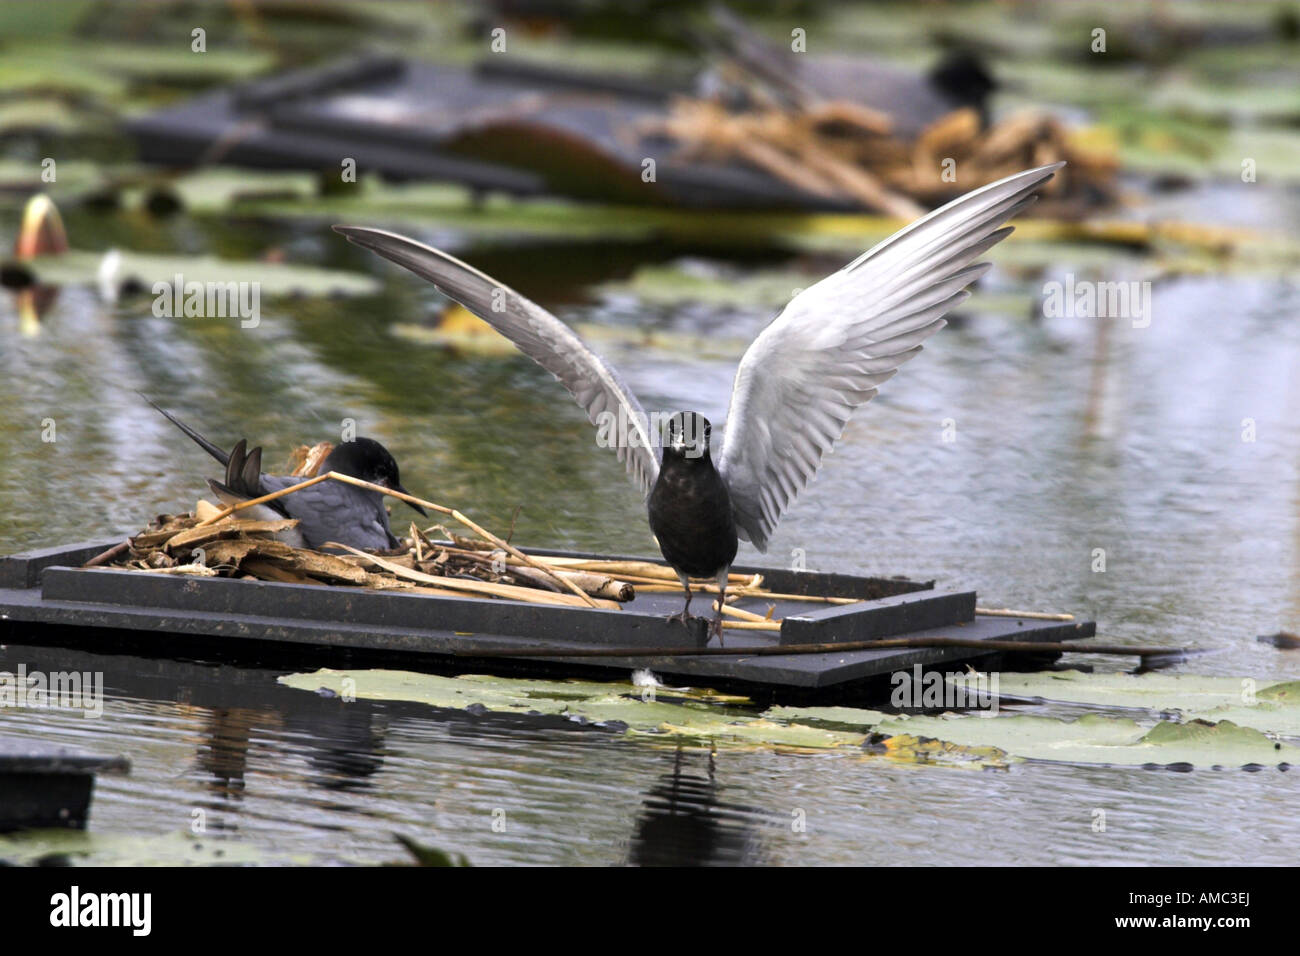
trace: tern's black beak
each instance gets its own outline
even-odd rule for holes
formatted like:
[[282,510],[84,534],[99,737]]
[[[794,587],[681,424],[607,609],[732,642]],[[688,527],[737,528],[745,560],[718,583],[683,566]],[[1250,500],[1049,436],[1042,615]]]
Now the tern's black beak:
[[[428,517],[427,511],[421,506],[413,502],[405,502],[415,511],[424,517]],[[392,490],[403,494],[410,494],[406,489],[399,484],[392,485]]]

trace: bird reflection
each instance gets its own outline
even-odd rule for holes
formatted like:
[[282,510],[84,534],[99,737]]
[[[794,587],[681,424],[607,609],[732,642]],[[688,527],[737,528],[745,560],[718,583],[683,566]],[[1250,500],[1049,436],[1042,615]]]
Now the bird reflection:
[[636,866],[685,866],[742,865],[756,863],[761,854],[761,846],[753,820],[762,812],[750,807],[728,803],[720,799],[712,753],[708,754],[704,773],[691,769],[680,747],[674,757],[672,771],[659,777],[655,786],[647,792],[631,840],[629,863]]
[[266,723],[267,713],[246,708],[236,707],[214,709],[208,712],[204,720],[202,740],[196,750],[197,767],[208,775],[207,789],[224,798],[239,798],[244,790],[250,740],[254,726]]
[[294,738],[302,744],[302,750],[316,773],[311,780],[313,784],[332,790],[362,790],[372,786],[371,778],[384,766],[385,739],[388,731],[388,720],[365,701],[353,701],[334,708],[324,708],[309,714],[293,713],[286,722],[287,729],[295,731]]
[[240,799],[245,791],[249,760],[250,742],[255,735],[271,730],[286,731],[280,745],[297,750],[308,762],[315,773],[310,776],[310,782],[325,789],[338,790],[364,789],[371,785],[370,778],[382,768],[387,721],[377,716],[372,708],[357,701],[343,706],[314,708],[307,714],[286,714],[243,708],[220,708],[209,711],[204,720],[202,739],[196,750],[196,762],[199,769],[207,774],[207,788],[222,799]]

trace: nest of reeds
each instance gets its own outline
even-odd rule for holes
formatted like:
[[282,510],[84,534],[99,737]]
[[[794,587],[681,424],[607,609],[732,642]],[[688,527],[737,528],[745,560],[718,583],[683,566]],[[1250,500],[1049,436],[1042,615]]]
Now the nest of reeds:
[[[616,609],[635,598],[635,584],[644,584],[656,590],[680,590],[680,584],[671,568],[650,562],[592,560],[529,555],[483,528],[457,510],[333,472],[315,474],[330,447],[325,445],[295,451],[292,473],[305,481],[268,495],[222,508],[202,500],[190,514],[156,516],[142,531],[91,560],[87,565],[159,574],[238,578],[298,584],[345,586],[473,598],[502,598],[542,604]],[[339,481],[419,504],[431,512],[445,515],[471,532],[471,537],[454,534],[442,524],[423,530],[412,524],[400,548],[390,552],[366,552],[343,543],[330,542],[320,550],[297,547],[282,539],[298,525],[296,519],[258,520],[241,517],[241,512],[327,480]],[[738,587],[762,588],[760,576],[732,575]]]
[[[490,541],[456,536],[440,527],[426,531],[412,526],[400,549],[390,552],[369,553],[341,545],[324,551],[297,547],[279,538],[298,524],[294,519],[268,521],[244,519],[232,514],[221,517],[222,509],[201,501],[193,513],[158,516],[99,566],[161,574],[251,579],[298,584],[329,585],[463,597],[504,598],[548,604],[613,608],[636,597],[633,585],[604,574],[564,568],[533,567]],[[443,541],[430,536],[440,530]]]
[[[715,100],[682,98],[675,102],[667,116],[644,119],[637,127],[639,134],[664,136],[677,142],[681,158],[744,162],[810,194],[860,205],[863,209],[902,219],[915,219],[927,210],[974,188],[1030,167],[1066,160],[1068,165],[1056,179],[1045,187],[1038,214],[1072,219],[1115,193],[1116,163],[1112,158],[1079,148],[1054,116],[1026,111],[984,128],[976,110],[964,107],[937,119],[912,141],[894,134],[891,116],[847,101],[824,102],[802,108],[776,105],[736,113]],[[944,176],[946,163],[953,175]]]
[[[158,574],[232,578],[312,585],[354,587],[466,598],[518,600],[540,604],[615,609],[634,599],[637,591],[682,593],[682,585],[671,567],[651,561],[528,554],[483,528],[457,510],[330,471],[256,499],[222,508],[202,500],[191,513],[157,516],[142,531],[93,558],[86,566]],[[277,537],[293,530],[297,519],[259,520],[242,518],[238,512],[330,479],[378,491],[447,516],[472,532],[472,536],[457,535],[441,524],[423,530],[412,524],[402,546],[391,552],[366,552],[337,542],[328,545],[332,552],[296,547]],[[727,602],[753,597],[765,602],[788,600],[849,605],[858,599],[767,591],[762,575],[733,572],[728,579]],[[721,608],[729,628],[780,630],[770,603],[766,615],[727,604]],[[976,608],[978,614],[1069,620],[1072,616],[1039,612]],[[716,583],[692,584],[694,592],[717,594]]]

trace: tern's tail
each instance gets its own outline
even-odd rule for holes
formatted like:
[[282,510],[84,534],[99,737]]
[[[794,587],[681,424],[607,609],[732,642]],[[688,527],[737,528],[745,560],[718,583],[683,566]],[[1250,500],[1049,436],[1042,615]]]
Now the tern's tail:
[[231,456],[222,450],[212,442],[200,434],[191,427],[141,393],[141,397],[149,404],[175,425],[210,455],[224,466],[228,465]]

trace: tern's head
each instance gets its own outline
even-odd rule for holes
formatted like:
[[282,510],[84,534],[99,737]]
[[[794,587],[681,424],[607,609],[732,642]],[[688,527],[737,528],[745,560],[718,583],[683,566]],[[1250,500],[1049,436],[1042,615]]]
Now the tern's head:
[[[394,458],[382,444],[372,439],[359,437],[335,446],[322,464],[320,472],[334,471],[376,484],[404,494],[409,494],[401,484],[399,468]],[[408,502],[412,508],[422,515],[427,515],[425,509],[418,505]]]
[[671,417],[667,425],[664,446],[664,455],[696,460],[708,457],[711,432],[711,423],[700,414],[693,412],[680,412]]

